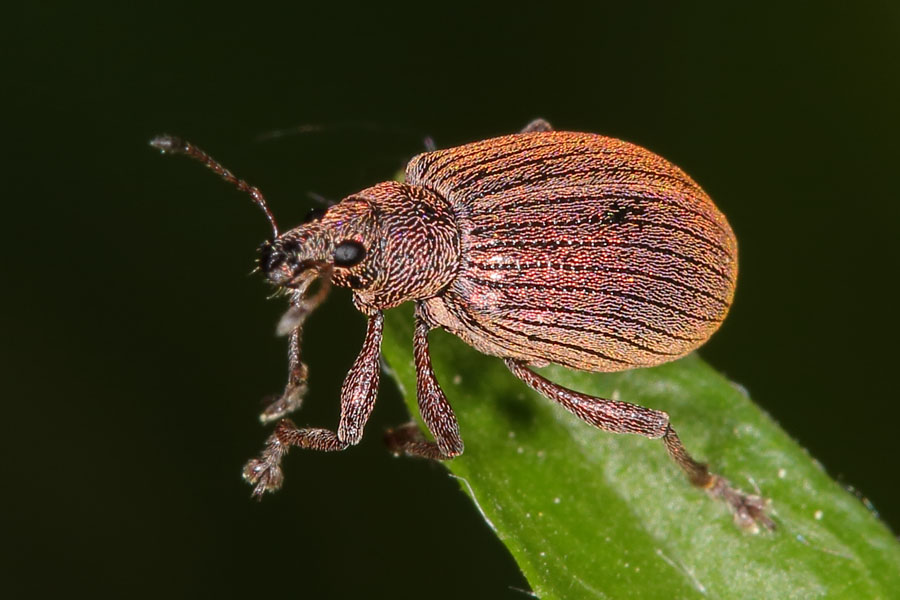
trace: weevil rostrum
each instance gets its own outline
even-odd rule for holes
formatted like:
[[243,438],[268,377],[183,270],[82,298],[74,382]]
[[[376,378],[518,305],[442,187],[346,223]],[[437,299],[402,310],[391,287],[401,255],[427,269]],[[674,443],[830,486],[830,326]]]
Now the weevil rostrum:
[[[656,365],[682,357],[704,343],[722,323],[732,302],[737,276],[737,244],[729,224],[707,195],[687,174],[666,160],[634,144],[594,134],[556,131],[539,119],[519,133],[420,154],[408,163],[405,182],[386,181],[361,191],[324,210],[312,211],[304,224],[281,234],[260,190],[239,179],[198,148],[176,137],[161,135],[150,142],[163,152],[190,155],[251,196],[269,218],[274,237],[260,247],[258,265],[270,283],[288,292],[291,304],[278,329],[289,336],[289,378],[284,392],[260,416],[264,422],[279,420],[259,457],[246,464],[243,474],[258,497],[283,485],[281,461],[291,446],[326,451],[343,450],[359,442],[374,405],[379,382],[383,311],[409,301],[415,302],[414,352],[419,410],[434,440],[429,442],[415,424],[404,425],[385,436],[392,452],[441,460],[454,458],[464,452],[457,419],[432,370],[428,347],[428,331],[442,327],[479,351],[503,359],[513,376],[590,424],[610,433],[631,433],[659,440],[693,485],[726,502],[743,528],[774,527],[761,497],[744,494],[689,455],[664,412],[567,390],[533,371],[531,367],[553,363],[584,371],[609,372]],[[307,369],[301,359],[300,339],[303,321],[326,296],[331,284],[351,288],[354,306],[368,318],[363,346],[341,387],[341,417],[337,430],[298,427],[284,416],[298,408],[306,391]]]

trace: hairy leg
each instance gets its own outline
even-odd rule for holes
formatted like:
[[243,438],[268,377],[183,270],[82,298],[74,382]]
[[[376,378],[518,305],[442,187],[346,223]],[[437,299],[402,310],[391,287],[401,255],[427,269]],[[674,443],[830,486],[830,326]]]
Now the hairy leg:
[[769,529],[774,529],[774,523],[765,513],[765,500],[756,496],[748,495],[735,488],[725,479],[709,472],[706,465],[697,461],[689,454],[669,422],[669,416],[663,412],[624,402],[610,400],[579,393],[553,383],[529,369],[523,362],[506,358],[505,363],[512,373],[536,391],[559,404],[586,422],[607,432],[636,434],[652,439],[662,439],[668,454],[686,474],[692,484],[705,490],[710,496],[724,500],[729,506],[738,525],[746,529],[753,528],[760,524]]
[[414,338],[414,356],[417,378],[417,399],[421,415],[436,442],[428,442],[414,422],[389,431],[385,434],[385,440],[392,452],[399,454],[404,453],[408,455],[441,460],[453,458],[461,454],[464,448],[459,432],[458,423],[452,409],[435,377],[430,360],[427,335],[431,328],[423,317],[421,306],[417,304]]
[[253,496],[261,497],[264,492],[277,490],[282,484],[283,476],[280,464],[284,456],[292,446],[323,451],[338,451],[358,443],[362,436],[364,428],[374,406],[380,375],[380,348],[383,330],[383,314],[378,312],[369,318],[366,336],[362,349],[344,381],[341,392],[341,418],[337,432],[320,428],[298,428],[288,419],[281,420],[268,440],[259,458],[249,461],[243,471],[244,479],[254,486]]
[[327,274],[320,279],[320,287],[312,296],[304,297],[308,284],[292,294],[290,307],[278,324],[278,334],[288,334],[289,338],[288,350],[289,366],[288,381],[282,394],[270,402],[260,415],[261,422],[265,424],[281,418],[300,408],[307,390],[308,368],[301,358],[301,349],[302,325],[309,314],[325,300],[331,287],[330,278]]

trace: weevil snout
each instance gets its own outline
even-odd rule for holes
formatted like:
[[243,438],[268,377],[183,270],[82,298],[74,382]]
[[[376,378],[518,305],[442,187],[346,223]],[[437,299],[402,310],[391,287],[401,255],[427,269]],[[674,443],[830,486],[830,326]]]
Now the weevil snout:
[[297,240],[291,239],[276,238],[265,242],[260,246],[258,262],[259,268],[271,284],[290,288],[306,273],[319,270],[323,265],[323,261],[301,257],[302,246]]
[[283,260],[282,254],[274,249],[274,245],[272,241],[266,241],[258,247],[258,251],[259,255],[257,261],[259,269],[266,275],[272,270],[278,267]]
[[303,224],[264,243],[259,247],[258,266],[270,283],[279,287],[298,288],[310,280],[327,273],[335,285],[360,289],[373,280],[374,274],[369,272],[378,267],[372,259],[377,253],[374,240],[378,239],[376,224],[368,201],[346,200],[324,212],[317,212]]
[[277,239],[276,240],[264,242],[259,248],[259,256],[257,261],[259,269],[270,282],[276,285],[281,285],[288,281],[291,277],[291,271],[288,265],[287,257]]

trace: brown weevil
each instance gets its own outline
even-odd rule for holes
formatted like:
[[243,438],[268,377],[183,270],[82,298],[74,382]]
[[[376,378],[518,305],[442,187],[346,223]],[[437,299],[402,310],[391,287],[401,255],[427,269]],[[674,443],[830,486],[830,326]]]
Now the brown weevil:
[[[248,462],[243,473],[257,497],[282,485],[281,460],[292,446],[334,452],[358,443],[375,402],[379,380],[383,311],[409,301],[415,302],[414,352],[419,409],[434,441],[428,441],[413,423],[387,433],[392,452],[448,460],[464,452],[457,420],[432,370],[427,340],[430,329],[441,327],[483,353],[502,358],[511,372],[530,387],[596,427],[612,433],[629,433],[662,440],[668,453],[695,485],[727,503],[742,528],[774,527],[761,498],[743,493],[689,455],[664,412],[578,393],[556,385],[529,368],[553,363],[580,370],[607,372],[657,365],[684,356],[704,343],[722,323],[731,304],[737,277],[737,244],[729,224],[704,191],[678,167],[637,145],[594,134],[554,131],[540,119],[519,133],[421,154],[408,163],[405,183],[388,181],[363,190],[322,211],[313,212],[302,225],[281,234],[260,190],[237,178],[197,147],[172,136],[159,136],[150,143],[163,152],[190,155],[251,196],[269,218],[274,238],[260,246],[258,266],[269,282],[290,295],[290,306],[278,329],[289,336],[289,377],[284,393],[261,414],[264,422],[280,419],[259,458]],[[306,389],[307,370],[300,357],[302,322],[327,295],[330,284],[351,288],[354,305],[369,319],[363,347],[341,387],[341,418],[337,430],[298,427],[284,416],[299,407]]]

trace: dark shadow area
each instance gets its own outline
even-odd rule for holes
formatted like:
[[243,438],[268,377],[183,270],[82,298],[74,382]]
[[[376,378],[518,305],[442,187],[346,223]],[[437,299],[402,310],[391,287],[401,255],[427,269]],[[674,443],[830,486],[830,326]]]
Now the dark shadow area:
[[[500,399],[499,408],[510,422],[510,426],[522,435],[527,436],[530,429],[537,428],[541,425],[533,405],[525,400],[521,395],[521,390],[518,394],[510,389],[510,392],[501,396]],[[521,384],[525,390],[524,384]]]

